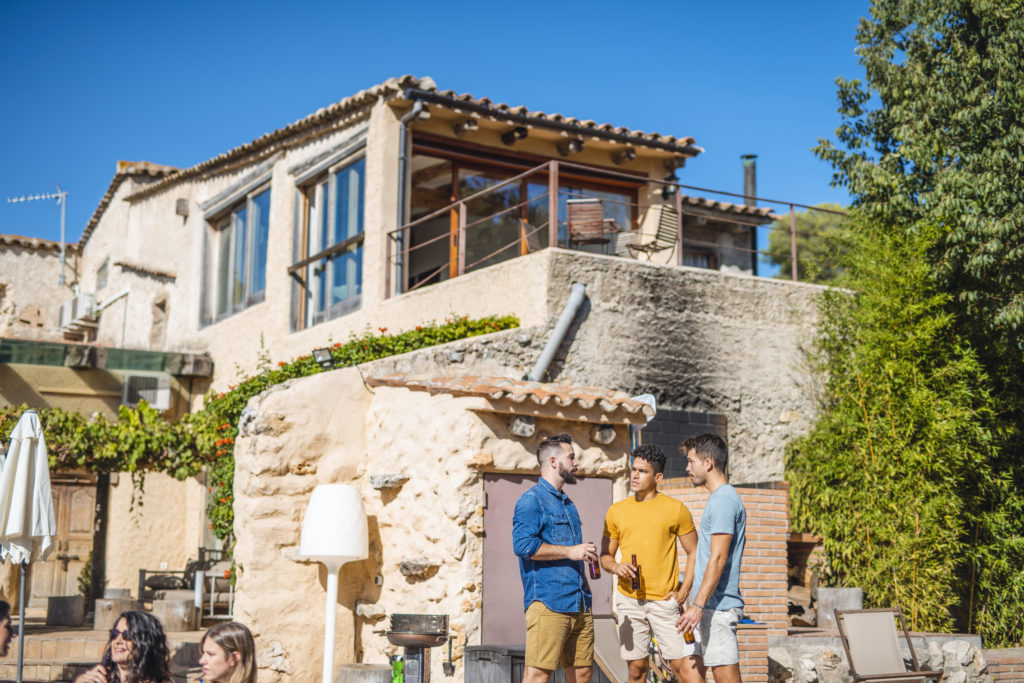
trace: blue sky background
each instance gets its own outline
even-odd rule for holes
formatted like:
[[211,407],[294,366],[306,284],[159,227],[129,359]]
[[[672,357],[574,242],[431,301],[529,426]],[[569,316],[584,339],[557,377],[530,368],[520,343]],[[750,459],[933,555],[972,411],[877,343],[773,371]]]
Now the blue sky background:
[[[407,73],[434,78],[439,87],[534,109],[667,134],[691,135],[707,151],[678,172],[682,183],[741,193],[741,153],[758,154],[758,195],[809,204],[847,201],[846,191],[830,187],[832,169],[809,152],[819,137],[832,137],[837,124],[835,77],[859,77],[854,37],[858,19],[868,11],[868,1],[586,3],[388,2],[364,3],[28,2],[0,1],[0,59],[4,78],[0,123],[0,196],[52,192],[57,181],[68,191],[68,240],[77,240],[113,176],[119,159],[189,167],[390,77]],[[0,233],[59,239],[59,212],[54,201],[0,205]]]

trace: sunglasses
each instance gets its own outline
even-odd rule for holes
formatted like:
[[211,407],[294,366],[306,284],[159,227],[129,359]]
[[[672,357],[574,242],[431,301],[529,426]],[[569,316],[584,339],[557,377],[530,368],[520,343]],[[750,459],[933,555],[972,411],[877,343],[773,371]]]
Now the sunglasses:
[[120,631],[115,628],[109,630],[110,641],[116,640],[118,636],[121,636],[125,641],[130,642],[132,639],[127,629]]

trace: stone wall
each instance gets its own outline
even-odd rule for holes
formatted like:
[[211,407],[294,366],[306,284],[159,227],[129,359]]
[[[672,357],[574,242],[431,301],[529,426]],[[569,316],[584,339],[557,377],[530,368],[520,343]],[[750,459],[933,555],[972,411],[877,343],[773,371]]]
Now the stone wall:
[[[538,359],[574,281],[587,284],[587,298],[546,376],[549,381],[608,387],[632,394],[653,393],[661,407],[723,416],[731,455],[731,482],[750,483],[782,480],[784,444],[809,429],[816,413],[816,388],[805,358],[816,328],[819,286],[639,262],[632,260],[560,250],[547,250],[503,264],[503,278],[512,279],[518,268],[530,267],[530,275],[546,277],[545,322],[486,337],[466,340],[381,361],[370,366],[372,372],[454,372],[522,377]],[[722,431],[723,424],[715,424],[706,431]],[[453,288],[474,274],[452,281]]]
[[66,256],[66,286],[62,288],[59,283],[61,269],[58,243],[22,238],[0,239],[0,336],[28,339],[62,339],[59,329],[59,306],[74,295],[69,285],[77,280],[78,255],[75,249],[70,247]]
[[[842,643],[838,636],[821,635],[775,639],[769,643],[769,669],[768,682],[774,683],[849,683],[853,680],[849,673],[849,667]],[[990,683],[994,680],[988,671],[988,665],[977,636],[926,634],[914,634],[911,639],[921,670],[944,671],[939,683]],[[900,643],[906,666],[911,664],[910,654],[901,638]]]
[[[455,641],[456,681],[461,676],[463,646],[480,643],[484,472],[536,473],[535,447],[546,434],[566,431],[579,442],[582,472],[613,479],[614,498],[625,496],[627,431],[620,428],[614,442],[600,448],[590,442],[588,423],[538,417],[536,435],[522,439],[510,435],[504,414],[495,414],[484,399],[413,392],[403,388],[367,388],[359,368],[348,368],[288,382],[252,399],[244,414],[236,449],[235,502],[237,542],[235,557],[238,570],[236,618],[252,627],[260,650],[261,682],[314,680],[320,672],[326,575],[322,566],[301,561],[298,552],[302,517],[312,489],[319,483],[349,483],[361,490],[369,525],[369,559],[341,567],[335,662],[385,663],[397,649],[385,641],[388,613],[448,614]],[[434,656],[432,675],[442,681],[441,656]]]

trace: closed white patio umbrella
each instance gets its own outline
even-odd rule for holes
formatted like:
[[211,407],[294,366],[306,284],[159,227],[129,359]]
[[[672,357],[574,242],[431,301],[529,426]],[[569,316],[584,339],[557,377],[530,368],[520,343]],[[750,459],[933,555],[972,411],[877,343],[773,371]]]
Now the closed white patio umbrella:
[[25,410],[11,433],[7,455],[0,464],[0,559],[14,561],[20,565],[19,613],[19,641],[17,679],[18,683],[23,680],[25,614],[25,589],[26,569],[29,562],[44,560],[52,549],[56,526],[51,488],[46,444],[38,414],[33,410]]

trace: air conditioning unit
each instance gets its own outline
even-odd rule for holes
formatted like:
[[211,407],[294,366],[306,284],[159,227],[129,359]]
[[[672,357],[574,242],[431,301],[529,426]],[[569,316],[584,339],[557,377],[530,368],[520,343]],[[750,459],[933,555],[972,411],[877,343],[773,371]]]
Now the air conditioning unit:
[[93,322],[95,319],[95,295],[90,293],[81,293],[60,305],[60,328],[68,328],[82,322]]
[[122,404],[134,408],[138,407],[140,400],[144,400],[154,409],[161,412],[169,409],[171,405],[171,395],[170,376],[164,373],[136,374],[125,375],[123,389]]
[[75,300],[71,299],[60,305],[59,310],[59,328],[69,328],[73,319],[73,305]]
[[73,299],[73,320],[93,320],[95,316],[95,295],[91,293],[81,293]]

